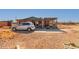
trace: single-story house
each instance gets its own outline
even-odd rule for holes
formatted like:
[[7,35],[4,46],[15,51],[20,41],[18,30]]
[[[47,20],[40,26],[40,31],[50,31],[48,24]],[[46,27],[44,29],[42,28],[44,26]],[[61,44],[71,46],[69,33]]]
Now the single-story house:
[[47,18],[42,18],[32,17],[28,17],[30,18],[21,19],[17,19],[15,20],[19,23],[24,22],[29,22],[29,21],[33,23],[34,23],[34,24],[36,27],[41,26],[43,28],[47,26],[53,27],[57,27],[57,17]]
[[7,26],[11,26],[11,21],[0,21],[0,27]]

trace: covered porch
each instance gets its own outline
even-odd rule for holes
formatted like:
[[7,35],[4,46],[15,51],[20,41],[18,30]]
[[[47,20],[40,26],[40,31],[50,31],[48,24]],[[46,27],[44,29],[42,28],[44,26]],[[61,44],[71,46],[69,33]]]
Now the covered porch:
[[55,20],[49,20],[51,19],[47,20],[46,19],[44,20],[43,18],[42,20],[38,20],[32,21],[34,24],[36,28],[57,28],[57,19]]
[[17,20],[18,23],[25,22],[32,22],[35,26],[37,28],[48,28],[46,29],[50,28],[54,28],[52,29],[57,28],[57,18],[56,17],[50,18],[42,18],[32,17],[28,17],[30,18],[21,19]]

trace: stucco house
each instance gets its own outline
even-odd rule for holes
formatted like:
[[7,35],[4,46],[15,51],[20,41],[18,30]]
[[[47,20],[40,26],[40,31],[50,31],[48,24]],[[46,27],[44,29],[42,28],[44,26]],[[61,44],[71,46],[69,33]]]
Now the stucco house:
[[17,23],[25,22],[29,22],[30,20],[30,22],[34,23],[34,24],[36,27],[40,27],[44,28],[50,26],[48,27],[56,28],[57,26],[57,17],[47,18],[42,18],[34,17],[30,17],[28,18],[20,19],[16,19]]
[[13,21],[0,21],[0,27],[7,26],[11,26],[11,22]]

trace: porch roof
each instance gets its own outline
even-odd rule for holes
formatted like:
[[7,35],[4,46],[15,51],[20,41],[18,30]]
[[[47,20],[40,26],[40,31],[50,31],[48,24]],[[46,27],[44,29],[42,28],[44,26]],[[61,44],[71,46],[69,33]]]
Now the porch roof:
[[19,20],[57,20],[57,17],[47,18],[43,18],[39,17],[41,18],[33,17],[28,17],[30,18],[18,19]]

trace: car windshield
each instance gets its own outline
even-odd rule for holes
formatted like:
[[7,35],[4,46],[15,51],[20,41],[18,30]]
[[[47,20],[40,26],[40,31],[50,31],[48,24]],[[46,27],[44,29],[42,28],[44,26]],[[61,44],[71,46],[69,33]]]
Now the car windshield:
[[22,25],[30,25],[30,23],[22,23]]

